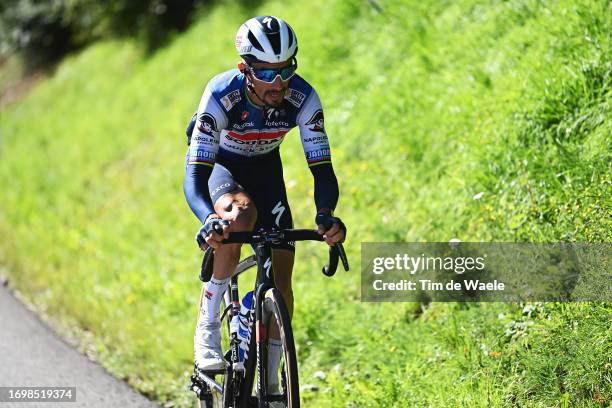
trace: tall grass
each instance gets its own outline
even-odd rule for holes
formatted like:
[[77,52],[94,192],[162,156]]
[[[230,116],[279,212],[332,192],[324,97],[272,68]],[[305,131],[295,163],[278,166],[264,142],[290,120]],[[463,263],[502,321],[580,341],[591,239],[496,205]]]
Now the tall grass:
[[[609,241],[611,237],[610,52],[610,2],[601,1],[401,1],[369,2],[316,0],[291,4],[269,0],[254,10],[226,3],[200,19],[191,30],[148,58],[135,42],[102,42],[63,62],[55,74],[21,101],[2,109],[0,255],[13,283],[35,305],[81,339],[84,348],[117,375],[152,397],[187,407],[190,398],[184,389],[192,362],[192,335],[199,290],[197,272],[200,256],[191,238],[198,225],[184,201],[181,185],[185,147],[183,129],[208,79],[236,63],[232,38],[239,23],[253,15],[271,13],[288,19],[300,37],[300,73],[316,87],[323,102],[342,196],[336,213],[349,225],[348,256],[358,271],[360,241],[506,240],[511,241]],[[298,248],[294,284],[296,307],[294,322],[306,406],[606,406],[612,394],[610,331],[612,316],[609,304],[434,304],[423,311],[418,304],[361,304],[357,271],[327,280],[318,272],[327,252],[320,245],[306,244]],[[314,213],[312,183],[296,132],[291,132],[282,148],[289,197],[297,227],[310,227]]]

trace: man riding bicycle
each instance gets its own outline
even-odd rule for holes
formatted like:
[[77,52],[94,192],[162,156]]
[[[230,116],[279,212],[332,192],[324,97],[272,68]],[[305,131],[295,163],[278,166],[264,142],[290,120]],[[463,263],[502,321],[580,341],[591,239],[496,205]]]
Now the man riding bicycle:
[[[286,133],[298,125],[305,156],[314,179],[314,196],[318,229],[330,246],[344,240],[346,229],[340,219],[332,215],[339,196],[337,180],[332,167],[329,143],[324,127],[324,117],[319,97],[313,88],[297,74],[297,39],[293,30],[285,21],[273,16],[260,16],[247,20],[238,30],[234,44],[242,60],[235,69],[217,75],[206,86],[197,111],[187,129],[190,145],[187,153],[184,190],[189,205],[202,224],[197,235],[204,251],[209,245],[214,248],[213,276],[203,286],[200,310],[194,338],[195,363],[199,370],[208,371],[224,369],[225,361],[222,354],[219,314],[220,303],[240,256],[240,244],[220,244],[232,232],[275,227],[281,229],[293,228],[293,224],[284,183],[279,147]],[[277,285],[292,316],[293,296],[291,282],[295,244],[273,245],[272,261]],[[269,374],[276,377],[281,351],[280,335],[277,326],[272,326],[268,342]],[[278,378],[268,378],[269,392],[274,393],[279,389]],[[222,226],[223,236],[214,230]]]

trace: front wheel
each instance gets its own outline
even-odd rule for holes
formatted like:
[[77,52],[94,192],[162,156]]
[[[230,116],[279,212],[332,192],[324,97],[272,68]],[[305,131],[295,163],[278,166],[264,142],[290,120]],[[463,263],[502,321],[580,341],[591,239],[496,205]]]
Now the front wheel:
[[299,390],[298,369],[297,360],[292,330],[291,324],[287,308],[283,298],[279,290],[275,288],[268,290],[264,302],[264,318],[268,317],[265,325],[269,328],[275,318],[278,325],[282,344],[281,360],[278,369],[277,375],[279,379],[280,391],[281,395],[268,395],[266,400],[277,402],[269,406],[273,407],[282,406],[290,408],[296,408],[300,406]]
[[[274,288],[267,291],[263,302],[263,324],[269,329],[273,319],[278,323],[281,340],[281,360],[278,366],[277,375],[280,387],[280,394],[266,395],[262,396],[258,395],[255,378],[259,371],[256,366],[257,356],[255,352],[256,348],[255,333],[252,334],[249,350],[249,357],[246,363],[246,375],[241,387],[240,398],[238,404],[238,408],[251,408],[256,407],[275,408],[280,407],[299,408],[300,404],[299,393],[299,384],[297,366],[297,360],[291,325],[286,305],[279,290]],[[263,350],[264,366],[262,371],[269,377],[267,372],[268,364],[266,359],[268,355],[267,344]]]

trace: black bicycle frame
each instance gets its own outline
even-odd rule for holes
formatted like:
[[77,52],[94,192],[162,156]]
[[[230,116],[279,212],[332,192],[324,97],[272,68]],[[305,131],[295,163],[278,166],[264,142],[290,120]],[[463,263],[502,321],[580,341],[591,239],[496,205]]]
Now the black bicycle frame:
[[[267,396],[267,355],[266,343],[268,339],[268,328],[264,323],[264,298],[267,291],[276,287],[275,283],[271,244],[281,242],[310,240],[323,241],[322,236],[313,230],[277,230],[267,231],[261,230],[257,232],[234,232],[222,243],[255,243],[255,255],[257,262],[257,273],[255,282],[253,304],[251,309],[254,313],[254,320],[250,321],[249,329],[251,336],[248,353],[245,358],[244,380],[249,373],[248,365],[253,364],[253,357],[256,358],[257,372],[257,390],[260,397],[260,403],[265,404],[263,396]],[[252,266],[252,257],[241,269],[230,278],[230,304],[223,313],[224,317],[231,308],[231,318],[239,315],[241,306],[238,290],[238,275]],[[329,248],[329,263],[321,269],[325,276],[334,276],[340,259],[345,270],[349,271],[349,267],[344,250],[341,243]],[[219,390],[219,387],[210,376],[202,372],[197,372],[192,378],[192,388],[200,397],[209,395],[209,386]],[[233,375],[234,369],[233,364],[239,362],[239,345],[237,333],[232,333],[230,338],[231,350],[230,358],[232,366],[219,372],[211,373]],[[212,274],[212,247],[205,252],[200,277],[201,281],[207,281]],[[246,398],[250,397],[251,389],[243,390],[245,382],[233,383],[234,397],[238,397],[241,392],[245,390],[248,394]],[[255,331],[255,356],[251,347],[253,343],[253,327]],[[198,378],[203,381],[204,390],[197,382]]]

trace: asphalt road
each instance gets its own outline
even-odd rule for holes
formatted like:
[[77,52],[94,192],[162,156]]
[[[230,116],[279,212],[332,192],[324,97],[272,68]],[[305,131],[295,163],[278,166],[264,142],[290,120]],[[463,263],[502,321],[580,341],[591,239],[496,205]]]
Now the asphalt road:
[[101,367],[57,337],[54,332],[21,304],[0,282],[0,387],[33,387],[37,386],[60,387],[76,387],[76,402],[0,402],[0,408],[10,407],[21,408],[39,407],[43,408],[110,407],[141,407],[154,408],[158,406],[133,390],[125,383],[112,377]]

